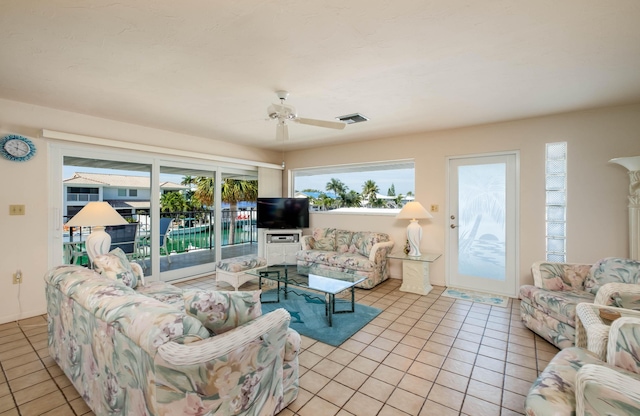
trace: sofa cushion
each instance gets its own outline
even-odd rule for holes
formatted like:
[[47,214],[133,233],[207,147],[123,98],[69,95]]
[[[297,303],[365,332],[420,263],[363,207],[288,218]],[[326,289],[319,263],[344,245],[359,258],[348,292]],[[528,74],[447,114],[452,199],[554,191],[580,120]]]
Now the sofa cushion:
[[576,315],[575,310],[578,303],[583,302],[593,303],[595,296],[588,292],[582,291],[552,291],[544,289],[531,285],[523,285],[520,289],[520,298],[523,302],[527,302],[537,309],[541,310],[550,316],[561,322],[568,324],[575,328],[575,319]]
[[246,291],[238,292],[216,291],[184,290],[184,297],[185,310],[187,314],[196,318],[209,330],[216,334],[220,334],[258,317],[261,315],[260,291]]
[[124,252],[118,247],[107,254],[97,256],[93,261],[94,270],[104,276],[114,280],[121,280],[127,287],[136,288],[138,285],[138,279],[133,270]]
[[332,251],[336,250],[336,228],[315,228],[312,233],[313,241],[313,249],[319,250]]
[[335,267],[342,269],[347,269],[363,271],[371,271],[375,269],[375,263],[369,260],[369,258],[357,253],[346,253],[342,254],[332,251],[310,250],[301,250],[296,255],[297,260],[310,263]]
[[186,310],[185,309],[183,297],[183,290],[177,287],[167,283],[159,281],[155,281],[153,282],[149,282],[144,286],[139,285],[135,290],[138,293],[155,299],[159,301],[173,306],[182,311]]
[[374,245],[379,242],[385,242],[389,240],[388,235],[383,233],[369,232],[355,232],[352,237],[352,238],[349,250],[350,253],[358,253],[362,255],[367,257],[369,256]]
[[348,252],[350,247],[353,235],[353,232],[345,230],[336,230],[336,245],[335,250],[339,253],[344,253]]
[[635,284],[639,283],[640,277],[640,262],[629,259],[608,257],[600,260],[593,265],[590,272],[585,281],[585,290],[595,295],[602,285],[609,283],[628,283]]

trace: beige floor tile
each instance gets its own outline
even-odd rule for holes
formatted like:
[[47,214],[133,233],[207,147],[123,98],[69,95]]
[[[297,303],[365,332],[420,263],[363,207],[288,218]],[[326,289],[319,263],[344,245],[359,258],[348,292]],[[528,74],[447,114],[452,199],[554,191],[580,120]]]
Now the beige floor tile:
[[89,407],[82,398],[78,398],[69,402],[70,405],[74,411],[77,415],[84,415],[89,412],[90,412],[91,409]]
[[28,402],[36,399],[47,394],[57,391],[59,391],[58,387],[52,379],[48,379],[40,383],[29,386],[21,390],[15,392],[14,395],[15,400],[18,406],[20,406]]
[[368,377],[366,374],[360,372],[350,368],[345,368],[335,377],[335,381],[336,381],[354,390],[359,389],[361,385],[365,382]]
[[372,374],[374,370],[378,367],[379,363],[370,359],[366,358],[362,356],[358,356],[347,366],[368,375]]
[[343,370],[345,366],[328,359],[324,359],[318,363],[312,370],[330,379],[334,378],[339,372]]
[[320,342],[316,342],[315,344],[311,345],[308,349],[309,351],[322,357],[325,357],[331,353],[336,350],[336,347]]
[[46,370],[42,369],[43,370],[36,371],[21,377],[18,377],[12,380],[9,380],[9,384],[13,393],[23,389],[45,381],[51,378]]
[[450,358],[447,358],[441,368],[450,372],[461,375],[461,376],[470,377],[474,365]]
[[524,407],[525,396],[507,391],[503,391],[502,407],[515,411],[522,412]]
[[317,396],[315,396],[301,408],[297,413],[301,416],[334,416],[340,409],[339,407]]
[[352,397],[355,392],[355,390],[348,387],[336,381],[330,381],[326,386],[322,388],[318,394],[322,398],[339,407],[341,407]]
[[458,391],[464,393],[466,389],[469,382],[469,378],[448,371],[442,370],[438,375],[435,381],[435,383]]
[[377,379],[373,378],[368,378],[362,386],[358,390],[358,392],[366,395],[378,400],[382,401],[386,401],[394,389],[394,386]]
[[39,359],[36,361],[32,361],[13,368],[11,369],[5,370],[5,375],[8,380],[12,380],[19,377],[30,374],[37,371],[45,369],[42,363]]
[[418,395],[402,389],[396,388],[391,395],[387,401],[387,403],[393,407],[405,412],[411,415],[417,415],[420,411],[426,399],[425,396]]
[[373,372],[372,377],[390,384],[395,385],[399,383],[403,376],[404,372],[382,364]]
[[9,360],[2,361],[2,365],[5,371],[11,370],[16,367],[22,366],[22,365],[37,361],[39,362],[41,360],[35,352],[29,352],[31,353],[24,354]]
[[377,416],[409,416],[409,414],[402,411],[386,404],[385,404],[380,411]]
[[470,416],[501,416],[501,408],[500,406],[480,399],[472,396],[466,396],[462,409],[463,413]]
[[300,387],[298,395],[294,401],[288,405],[288,409],[292,410],[292,411],[296,412],[302,408],[314,395],[310,392],[307,391]]
[[66,404],[66,400],[60,391],[54,391],[38,398],[20,405],[19,404],[20,413],[26,415],[38,415],[57,408]]
[[373,347],[375,347],[389,352],[393,350],[398,344],[398,341],[394,341],[386,338],[378,337],[377,337],[369,344]]
[[6,395],[1,397],[0,398],[0,413],[3,412],[10,410],[15,408],[16,406],[14,399],[11,395]]
[[510,376],[506,374],[504,382],[504,389],[521,395],[526,396],[531,386],[531,382]]
[[330,380],[330,379],[320,374],[313,371],[308,371],[299,379],[300,387],[314,394],[321,390]]
[[434,384],[427,398],[431,401],[438,403],[442,405],[458,411],[460,410],[465,396],[464,394],[455,390],[436,384]]
[[496,372],[480,367],[475,366],[472,372],[471,378],[494,386],[502,389],[504,378],[504,374]]
[[379,412],[383,405],[384,404],[380,401],[372,398],[357,391],[352,398],[345,404],[344,409],[352,414],[356,416],[368,416],[375,415]]
[[410,367],[413,362],[413,360],[391,353],[385,359],[382,364],[396,369],[405,372]]
[[499,406],[501,405],[502,393],[502,389],[498,387],[491,385],[479,380],[471,379],[469,383],[467,391],[466,390],[467,397],[471,396],[485,400]]
[[344,365],[348,365],[357,355],[353,353],[340,348],[338,348],[328,355],[327,358],[340,364]]

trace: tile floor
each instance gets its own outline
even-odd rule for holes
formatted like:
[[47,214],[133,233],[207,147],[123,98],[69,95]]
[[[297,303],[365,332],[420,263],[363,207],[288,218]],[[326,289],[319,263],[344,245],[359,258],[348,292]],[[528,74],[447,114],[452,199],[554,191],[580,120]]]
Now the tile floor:
[[[523,400],[532,382],[558,350],[524,327],[519,319],[519,301],[513,299],[507,309],[439,296],[444,288],[436,287],[427,297],[398,291],[401,281],[392,279],[371,290],[357,290],[357,301],[383,309],[379,316],[339,347],[334,347],[304,337],[300,358],[300,394],[280,415],[318,416],[457,415],[482,416],[523,414]],[[93,415],[61,370],[50,357],[47,348],[46,316],[37,317],[0,325],[0,415]],[[205,289],[216,288],[212,278],[200,278],[176,285]],[[243,289],[253,289],[250,282]],[[222,283],[221,290],[230,288]]]

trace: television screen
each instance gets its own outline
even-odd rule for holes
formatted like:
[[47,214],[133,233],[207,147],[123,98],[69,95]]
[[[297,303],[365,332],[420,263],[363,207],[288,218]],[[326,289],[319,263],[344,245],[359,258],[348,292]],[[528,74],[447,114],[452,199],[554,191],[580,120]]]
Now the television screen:
[[284,229],[297,229],[309,227],[309,201],[305,198],[257,198],[257,228]]

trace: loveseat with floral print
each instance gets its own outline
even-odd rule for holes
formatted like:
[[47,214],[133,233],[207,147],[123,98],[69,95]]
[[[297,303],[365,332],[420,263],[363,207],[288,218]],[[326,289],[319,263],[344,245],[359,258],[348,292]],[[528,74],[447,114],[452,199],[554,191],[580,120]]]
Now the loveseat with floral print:
[[162,282],[150,282],[132,287],[128,270],[101,274],[83,267],[66,265],[52,269],[45,275],[48,316],[49,352],[96,415],[275,415],[296,398],[298,391],[298,353],[300,346],[300,335],[289,327],[290,315],[282,308],[262,316],[259,292],[230,292],[181,289]]
[[332,228],[314,228],[311,235],[304,235],[301,240],[302,248],[296,255],[298,272],[306,274],[318,270],[336,271],[353,274],[366,278],[357,287],[368,289],[378,285],[389,277],[387,256],[393,247],[394,243],[390,238],[388,234],[375,232],[351,231]]
[[532,270],[534,285],[521,286],[519,296],[522,322],[530,329],[560,349],[575,346],[576,308],[578,303],[585,302],[631,309],[640,309],[640,262],[629,259],[608,257],[602,259],[593,264],[577,264],[546,262],[533,263]]

